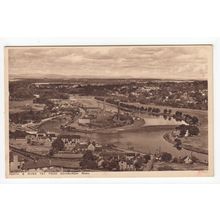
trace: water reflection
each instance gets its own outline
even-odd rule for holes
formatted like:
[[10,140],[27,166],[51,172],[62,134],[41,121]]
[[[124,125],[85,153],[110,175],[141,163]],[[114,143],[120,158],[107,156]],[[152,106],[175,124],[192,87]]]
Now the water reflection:
[[[138,129],[134,131],[126,131],[115,133],[110,134],[96,133],[92,134],[90,137],[100,143],[104,144],[109,143],[109,144],[113,144],[122,148],[129,149],[133,149],[145,153],[154,153],[159,149],[162,151],[171,153],[173,156],[178,157],[182,157],[188,155],[190,155],[191,152],[183,149],[179,151],[175,148],[171,144],[164,140],[163,135],[167,132],[172,130],[171,128],[167,130],[167,127],[154,128],[150,129],[148,127],[144,127]],[[200,154],[193,151],[193,155],[200,159],[204,161],[207,160],[207,155]]]
[[142,115],[144,116],[140,116],[145,120],[145,126],[149,126],[164,125],[176,125],[187,124],[183,121],[176,121],[174,118],[166,116],[167,115],[161,116],[157,116],[157,117],[150,115]]

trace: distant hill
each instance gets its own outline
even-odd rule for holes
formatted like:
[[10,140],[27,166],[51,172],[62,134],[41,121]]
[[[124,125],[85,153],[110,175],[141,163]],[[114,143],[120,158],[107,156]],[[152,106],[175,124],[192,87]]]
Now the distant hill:
[[14,74],[9,74],[9,80],[12,81],[25,79],[29,79],[50,80],[72,80],[81,79],[81,80],[85,79],[89,80],[90,79],[99,80],[97,79],[104,80],[144,80],[163,81],[173,81],[177,82],[186,81],[205,81],[207,80],[189,79],[166,79],[160,78],[162,79],[156,78],[149,78],[151,77],[145,78],[136,78],[135,76],[131,77],[125,77],[127,78],[121,77],[109,77],[109,75],[107,76],[99,77],[91,75],[83,75],[79,76],[56,74],[32,74],[28,73],[26,74],[18,74],[20,75]]

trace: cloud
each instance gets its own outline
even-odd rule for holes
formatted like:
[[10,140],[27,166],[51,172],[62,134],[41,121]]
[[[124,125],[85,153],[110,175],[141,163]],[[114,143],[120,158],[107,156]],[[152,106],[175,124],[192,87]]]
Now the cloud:
[[138,78],[157,78],[190,79],[194,78],[199,79],[206,79],[207,77],[210,48],[209,46],[113,46],[97,47],[57,47],[51,48],[47,47],[21,48],[23,47],[9,49],[9,74],[19,76],[19,74],[38,74],[39,76],[54,74],[63,74],[60,76],[69,76],[76,77],[89,75],[99,77],[127,77],[134,76]]

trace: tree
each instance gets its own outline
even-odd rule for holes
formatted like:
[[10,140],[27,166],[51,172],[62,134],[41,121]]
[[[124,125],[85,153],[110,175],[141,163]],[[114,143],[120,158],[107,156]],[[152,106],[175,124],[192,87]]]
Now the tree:
[[190,136],[197,136],[199,133],[200,132],[198,127],[196,126],[189,126],[189,132]]
[[20,130],[17,130],[13,132],[10,132],[10,136],[16,139],[17,138],[26,138],[24,137],[28,134],[24,131]]
[[184,114],[184,119],[187,124],[191,124],[192,120],[192,117],[189,115],[188,114]]
[[143,106],[141,106],[140,111],[143,112],[145,110]]
[[199,121],[197,117],[195,116],[193,116],[192,119],[192,123],[194,124],[198,124]]
[[114,159],[110,160],[108,168],[110,170],[119,170],[119,166],[118,161],[113,158]]
[[143,156],[143,157],[145,161],[146,164],[151,158],[150,155],[146,154]]
[[52,149],[53,153],[55,153],[64,149],[65,144],[64,143],[60,137],[59,137],[53,141],[52,144]]
[[80,162],[80,166],[84,169],[96,169],[97,167],[96,157],[94,156],[92,152],[88,150],[89,151],[86,151],[82,158],[82,160]]
[[156,111],[159,115],[160,112],[160,109],[158,108],[157,107]]
[[183,119],[182,116],[183,115],[182,112],[178,111],[177,110],[174,116],[174,117],[176,120],[177,121],[181,121]]
[[95,160],[95,158],[92,152],[93,151],[87,150],[83,156],[83,160]]
[[188,126],[184,124],[181,125],[175,128],[180,131],[180,132],[179,136],[182,137],[186,134]]
[[167,162],[171,161],[172,157],[172,155],[170,153],[164,152],[161,154],[161,160]]
[[80,166],[84,169],[97,169],[97,165],[96,161],[92,160],[84,160],[80,161]]
[[163,117],[166,121],[168,117],[166,114],[165,115],[164,113]]

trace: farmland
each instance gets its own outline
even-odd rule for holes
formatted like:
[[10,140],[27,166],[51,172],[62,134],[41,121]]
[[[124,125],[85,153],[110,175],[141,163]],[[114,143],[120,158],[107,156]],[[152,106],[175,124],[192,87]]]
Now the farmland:
[[28,100],[14,101],[10,101],[9,106],[9,112],[12,113],[22,112],[31,110],[34,111],[40,111],[44,109],[45,104],[33,103],[33,99],[26,99]]

